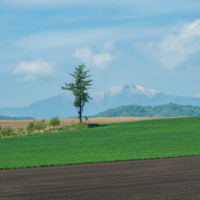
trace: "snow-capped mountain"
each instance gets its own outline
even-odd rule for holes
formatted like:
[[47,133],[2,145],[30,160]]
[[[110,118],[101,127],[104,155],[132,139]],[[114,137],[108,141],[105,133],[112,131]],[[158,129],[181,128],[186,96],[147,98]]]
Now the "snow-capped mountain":
[[115,86],[105,90],[96,91],[92,93],[91,94],[94,101],[90,103],[90,104],[86,106],[86,111],[90,114],[101,111],[106,109],[123,105],[135,104],[144,105],[148,105],[148,102],[154,97],[159,94],[159,92],[153,89],[148,89],[141,86],[132,84],[132,85],[119,86]]
[[[84,115],[95,115],[95,114],[110,108],[112,108],[124,105],[130,105],[134,104],[146,106],[144,105],[158,105],[170,103],[174,103],[188,105],[200,105],[200,98],[186,97],[167,95],[158,91],[151,89],[145,88],[141,86],[132,84],[133,85],[118,86],[112,87],[106,90],[94,91],[90,92],[93,99],[90,103],[86,105]],[[45,118],[49,118],[54,116],[58,116],[62,118],[67,117],[76,116],[76,111],[73,105],[73,98],[69,94],[61,94],[57,96],[37,102],[25,107],[7,108],[0,108],[0,115],[13,116],[19,117],[27,116],[40,119]]]
[[108,89],[108,93],[112,96],[119,95],[123,93],[130,94],[134,94],[145,95],[150,97],[154,96],[159,93],[159,92],[153,89],[144,88],[144,87],[137,85],[131,84],[133,85],[127,85],[123,86],[111,87],[112,88]]
[[159,93],[159,92],[153,89],[144,88],[144,87],[137,85],[132,84],[132,85],[119,86],[115,86],[103,91],[104,90],[93,92],[92,94],[94,98],[101,99],[108,95],[111,96],[117,96],[121,95],[125,93],[131,95],[135,94],[148,96],[151,97],[152,97]]

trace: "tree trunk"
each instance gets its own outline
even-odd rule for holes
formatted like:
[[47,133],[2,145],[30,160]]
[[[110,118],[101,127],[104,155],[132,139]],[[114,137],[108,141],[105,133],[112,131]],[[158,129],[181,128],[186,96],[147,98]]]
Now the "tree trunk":
[[81,125],[82,123],[82,111],[80,107],[79,114],[79,121]]
[[82,116],[80,114],[79,119],[81,125],[82,123]]

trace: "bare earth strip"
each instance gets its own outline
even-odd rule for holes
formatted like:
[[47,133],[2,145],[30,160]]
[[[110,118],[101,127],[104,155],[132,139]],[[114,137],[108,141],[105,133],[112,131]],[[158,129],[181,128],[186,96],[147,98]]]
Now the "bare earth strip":
[[[163,119],[160,117],[109,117],[107,118],[90,118],[88,122],[91,123],[117,123],[122,122],[137,121],[148,120],[159,119]],[[15,129],[15,130],[19,128],[26,128],[29,122],[33,120],[0,120],[0,126],[3,127],[11,127]],[[76,119],[61,119],[61,126],[67,125],[70,124],[78,123],[78,120]]]
[[50,200],[63,199],[76,200],[200,200],[200,157],[186,157],[184,158],[176,158],[155,160],[137,161],[105,163],[79,165],[75,165],[59,167],[50,167],[10,170],[0,171],[0,200]]

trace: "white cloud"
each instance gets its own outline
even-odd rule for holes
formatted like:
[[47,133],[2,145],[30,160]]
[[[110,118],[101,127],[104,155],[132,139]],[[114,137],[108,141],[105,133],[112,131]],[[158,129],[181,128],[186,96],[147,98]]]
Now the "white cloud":
[[153,52],[153,56],[160,62],[160,64],[166,68],[173,69],[184,65],[192,60],[194,55],[195,55],[200,52],[200,19],[199,19],[197,20],[196,20],[191,23],[187,24],[179,29],[176,33],[172,33],[165,37],[161,42],[157,44],[153,43],[148,43],[148,45],[147,45],[151,52]]
[[55,72],[54,73],[54,68],[52,64],[42,61],[35,61],[33,62],[20,62],[17,66],[14,72],[15,74],[20,76],[21,77],[23,81],[28,82],[37,81],[35,80],[43,78],[52,77],[53,76]]
[[94,54],[93,57],[94,64],[100,68],[104,68],[106,66],[113,60],[113,56],[111,54],[107,53],[100,53],[98,54]]
[[85,48],[81,48],[75,51],[74,56],[75,57],[87,65],[92,68],[92,67],[96,67],[100,69],[103,69],[107,67],[110,62],[114,59],[114,56],[109,53],[105,52],[96,53],[92,52],[91,48],[87,47]]
[[[129,40],[136,40],[147,37],[156,36],[161,34],[166,30],[162,27],[157,28],[143,27],[141,28],[128,25],[122,25],[114,27],[94,28],[72,30],[54,31],[48,31],[35,33],[18,38],[10,43],[9,44],[11,49],[18,49],[22,50],[18,53],[25,52],[25,55],[34,54],[40,54],[40,55],[53,50],[57,52],[61,52],[61,54],[66,50],[70,50],[79,47],[95,46],[99,46],[100,44],[104,44],[101,49],[102,52],[108,52],[112,51],[112,52],[116,50],[112,43],[117,43]],[[156,34],[154,33],[156,29]]]
[[[105,28],[85,29],[71,30],[60,31],[56,31],[42,32],[36,33],[20,38],[15,42],[15,46],[18,48],[23,48],[31,50],[52,49],[54,48],[69,47],[77,45],[84,45],[88,44],[101,43],[112,40],[114,42],[120,40],[125,40],[136,37],[139,35],[144,34],[144,30],[142,29],[137,28],[129,26],[119,26],[115,27]],[[109,48],[109,44],[111,47],[111,42],[110,44],[107,42],[104,48]],[[148,30],[149,34],[153,31]],[[147,32],[146,30],[145,33]]]
[[111,96],[115,96],[121,94],[123,91],[123,87],[121,86],[114,86],[110,88],[109,88],[108,92]]

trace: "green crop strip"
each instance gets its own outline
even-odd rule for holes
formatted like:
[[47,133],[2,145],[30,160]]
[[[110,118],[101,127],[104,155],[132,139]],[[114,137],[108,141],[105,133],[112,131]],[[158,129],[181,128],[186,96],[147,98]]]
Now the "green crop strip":
[[50,133],[33,135],[20,137],[0,138],[0,169],[18,168],[29,167],[49,166],[70,164],[91,163],[97,162],[120,161],[158,158],[162,158],[184,156],[200,155],[200,117],[195,117],[193,118],[184,118],[168,119],[134,122],[102,125],[98,127],[90,128],[74,131],[54,133]]

